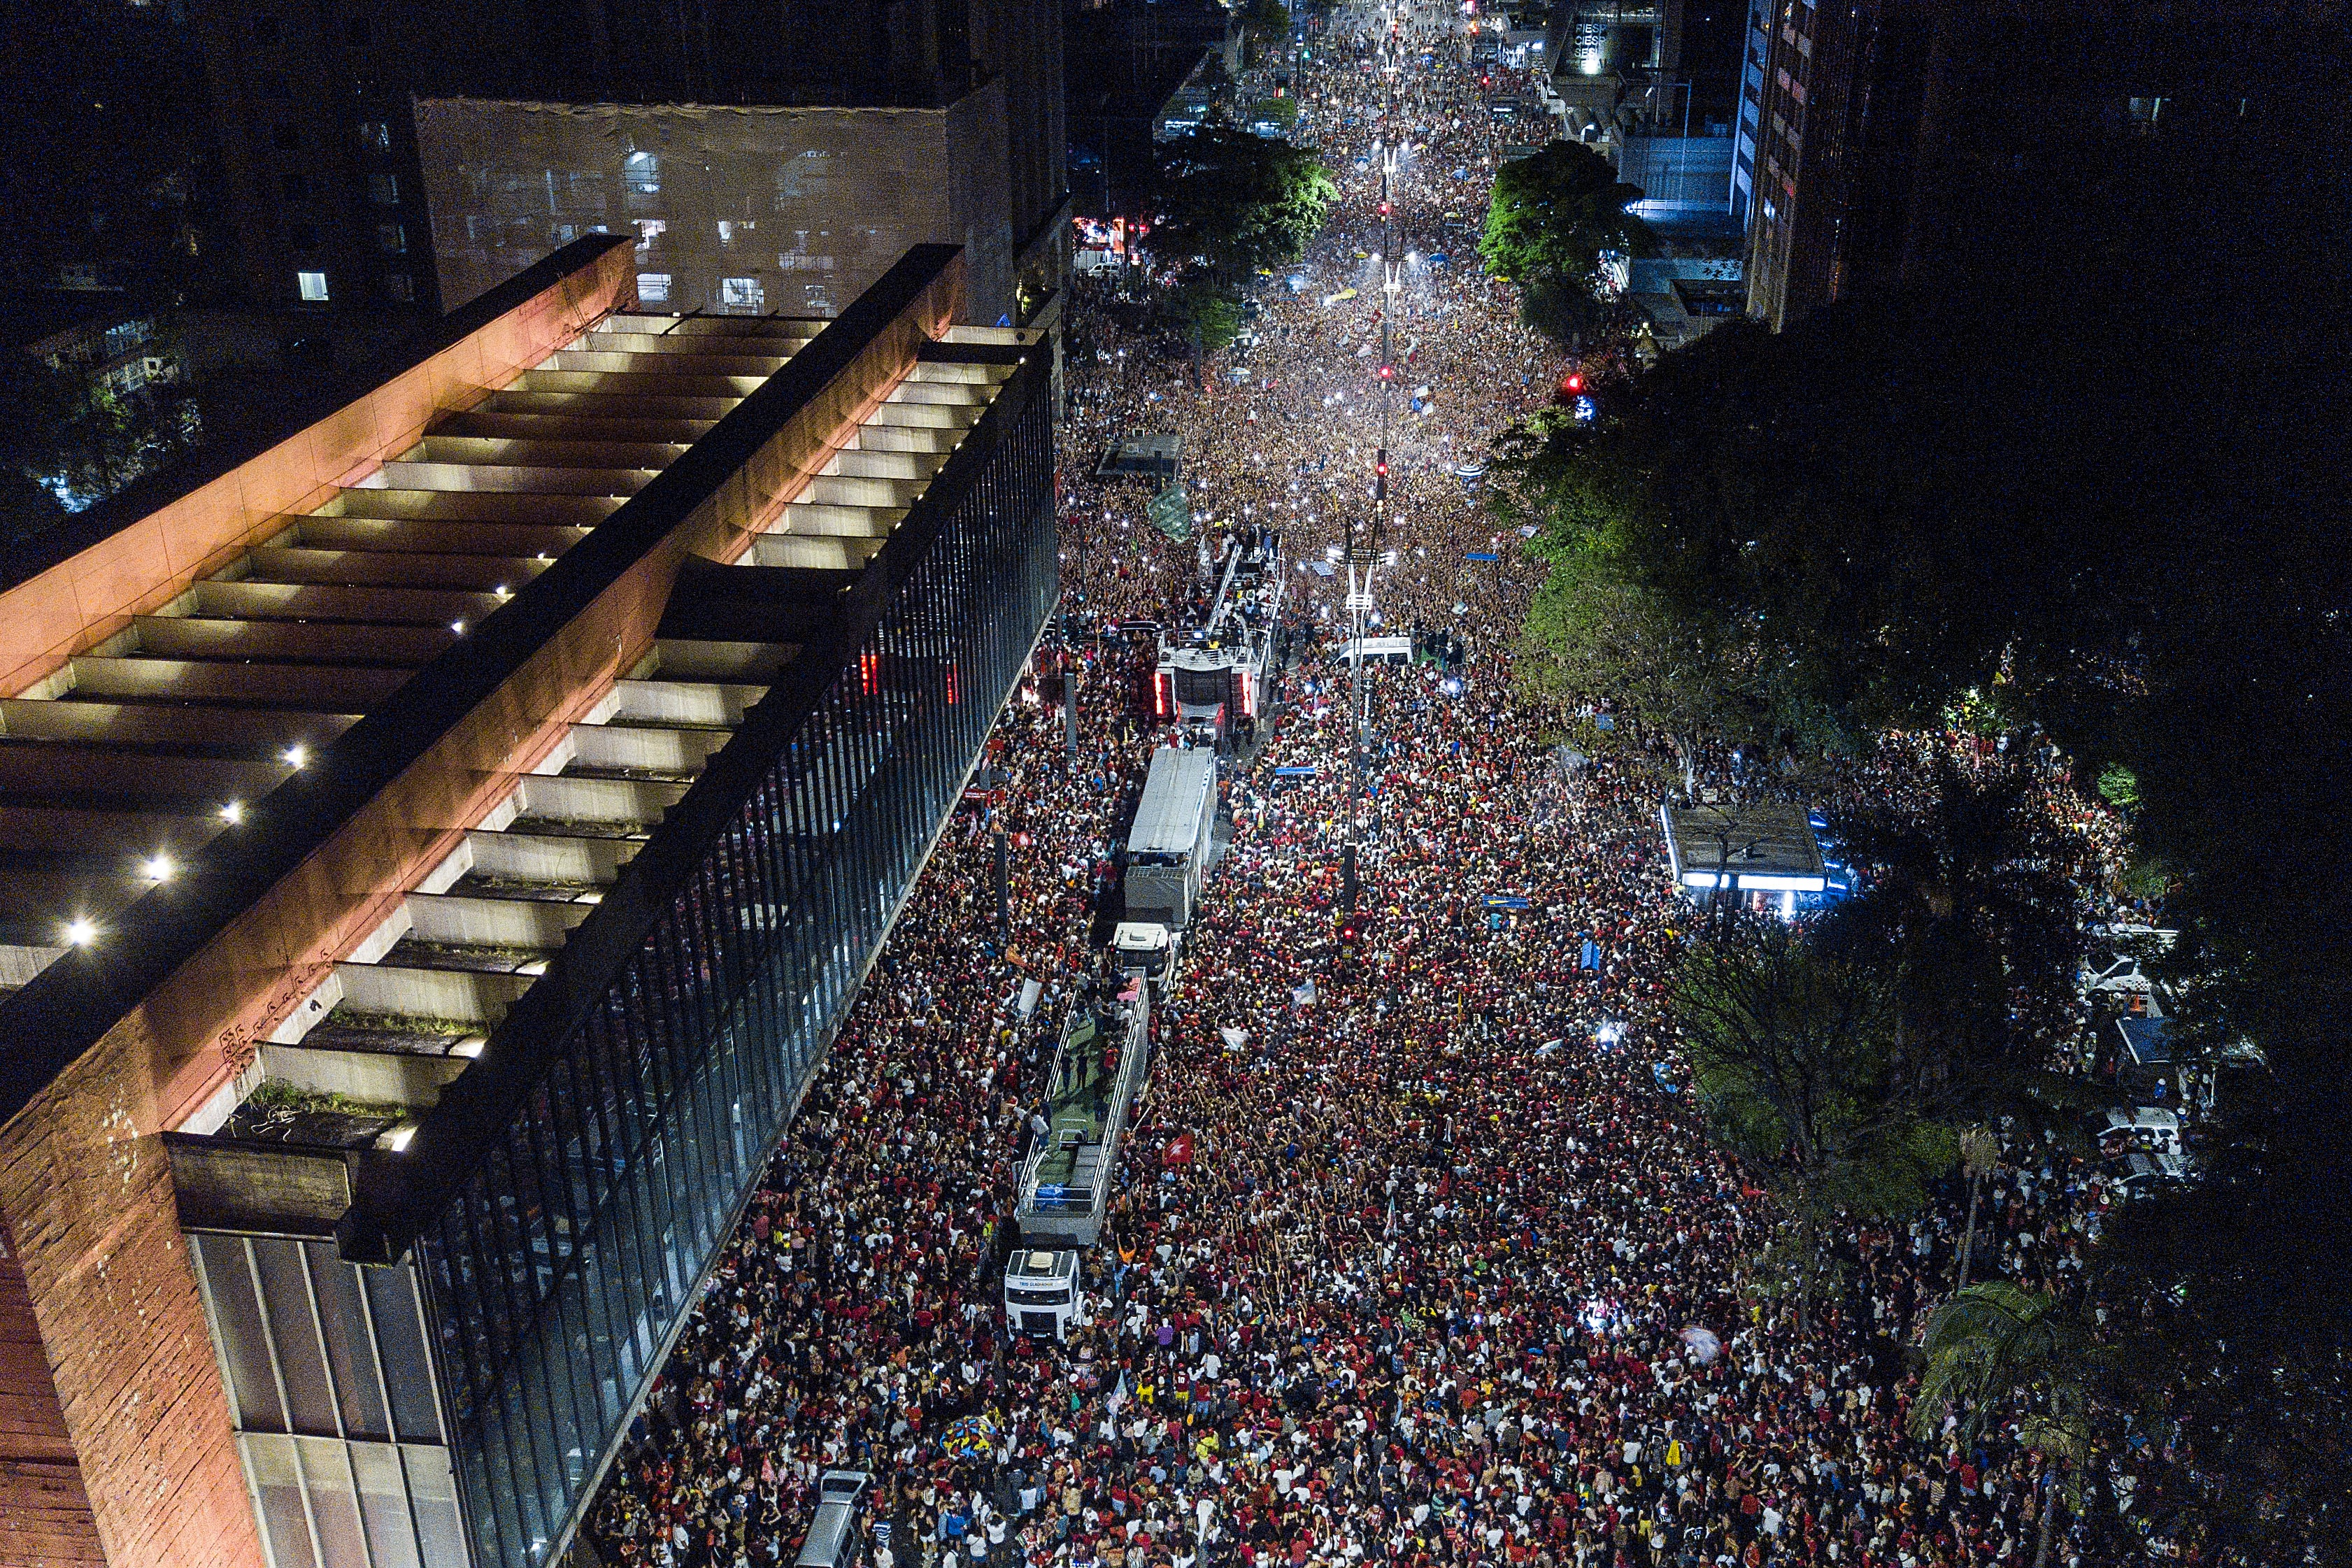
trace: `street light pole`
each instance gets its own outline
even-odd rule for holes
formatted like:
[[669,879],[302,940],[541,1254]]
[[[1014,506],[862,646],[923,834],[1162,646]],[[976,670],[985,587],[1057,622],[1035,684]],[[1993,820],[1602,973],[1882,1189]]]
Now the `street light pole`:
[[1402,268],[1395,258],[1394,219],[1395,178],[1401,153],[1394,121],[1397,81],[1402,67],[1401,23],[1393,10],[1385,13],[1389,26],[1381,45],[1383,99],[1381,140],[1374,145],[1380,166],[1382,287],[1381,310],[1380,433],[1376,451],[1372,512],[1368,526],[1350,520],[1345,557],[1348,572],[1351,663],[1350,686],[1351,773],[1349,807],[1342,860],[1343,907],[1351,913],[1357,906],[1370,722],[1365,644],[1374,604],[1373,592],[1377,570],[1394,562],[1394,553],[1384,547],[1388,496],[1388,458],[1395,375],[1392,319],[1401,293]]

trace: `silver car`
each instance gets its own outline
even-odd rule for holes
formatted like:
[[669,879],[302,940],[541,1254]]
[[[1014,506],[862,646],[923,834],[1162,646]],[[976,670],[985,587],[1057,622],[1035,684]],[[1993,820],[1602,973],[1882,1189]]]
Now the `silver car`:
[[796,1568],[853,1568],[864,1560],[864,1533],[859,1528],[862,1500],[871,1485],[870,1474],[842,1469],[826,1470],[820,1479],[818,1505],[796,1560]]

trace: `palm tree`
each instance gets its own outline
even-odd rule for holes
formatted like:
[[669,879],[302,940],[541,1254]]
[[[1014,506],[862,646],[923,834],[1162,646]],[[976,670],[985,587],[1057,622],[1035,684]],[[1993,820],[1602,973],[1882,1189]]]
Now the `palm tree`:
[[1895,954],[1905,977],[1905,1015],[1921,1045],[1942,1052],[1958,1087],[1995,1100],[2037,1074],[2040,1040],[2065,1024],[2083,939],[2076,912],[2077,891],[2065,874],[2069,845],[2036,797],[2035,780],[2017,764],[1979,775],[1946,758],[1933,769],[1936,801],[1924,814],[1874,809],[1839,825],[1850,859],[1874,868],[1869,894],[1841,907],[1822,933],[1833,947]]
[[1997,1167],[2000,1144],[1990,1128],[1980,1125],[1964,1130],[1958,1139],[1964,1173],[1969,1183],[1969,1206],[1964,1242],[1958,1263],[1958,1288],[1968,1287],[1981,1180]]
[[[2008,1281],[1993,1280],[1962,1287],[1930,1316],[1922,1344],[1927,1364],[1909,1418],[1912,1436],[1931,1441],[1949,1411],[1958,1415],[1963,1440],[1972,1442],[1990,1415],[2004,1405],[2012,1407],[2020,1442],[2082,1469],[2091,1456],[2090,1384],[2105,1354],[2080,1313],[2052,1293],[2028,1291]],[[2039,1521],[2036,1568],[2046,1565],[2058,1496],[2055,1466],[2042,1478],[2045,1500]]]

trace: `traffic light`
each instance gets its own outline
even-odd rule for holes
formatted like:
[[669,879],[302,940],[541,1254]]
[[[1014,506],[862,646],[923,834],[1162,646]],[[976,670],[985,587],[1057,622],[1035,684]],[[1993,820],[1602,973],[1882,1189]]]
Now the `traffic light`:
[[1385,200],[1378,204],[1379,214],[1384,218],[1389,217],[1391,214],[1391,204]]
[[1375,500],[1387,500],[1387,479],[1389,468],[1384,447],[1378,449],[1375,465]]
[[1571,372],[1564,379],[1561,384],[1563,390],[1570,394],[1582,393],[1585,384],[1581,372]]

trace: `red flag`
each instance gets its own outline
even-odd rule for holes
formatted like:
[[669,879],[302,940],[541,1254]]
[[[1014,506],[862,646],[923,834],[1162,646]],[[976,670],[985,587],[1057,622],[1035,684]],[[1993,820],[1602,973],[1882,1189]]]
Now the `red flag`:
[[1170,1142],[1163,1150],[1163,1163],[1170,1166],[1189,1165],[1194,1159],[1192,1135],[1187,1131]]

